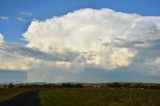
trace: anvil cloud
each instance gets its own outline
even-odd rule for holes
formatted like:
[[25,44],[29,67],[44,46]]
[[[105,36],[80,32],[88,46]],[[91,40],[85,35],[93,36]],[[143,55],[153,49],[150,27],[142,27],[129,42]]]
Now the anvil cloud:
[[[75,75],[78,82],[84,75],[87,81],[87,76],[85,72],[88,69],[98,70],[103,70],[108,72],[125,70],[130,68],[128,67],[136,67],[135,70],[147,75],[156,76],[160,74],[159,68],[160,61],[159,47],[158,47],[160,39],[160,17],[150,16],[143,16],[136,14],[131,14],[127,13],[119,12],[109,9],[95,9],[87,8],[71,12],[63,16],[55,17],[41,21],[42,20],[36,20],[32,21],[27,30],[23,35],[23,39],[27,42],[25,46],[20,48],[19,52],[14,52],[23,57],[20,59],[23,61],[25,60],[25,67],[23,64],[21,69],[29,71],[29,81],[51,81],[51,80],[56,82],[63,81],[73,81]],[[7,51],[1,48],[1,56],[4,58],[5,56],[2,52]],[[37,74],[42,75],[41,80],[37,77],[34,76]],[[12,65],[12,61],[8,61],[8,66]],[[3,36],[2,38],[0,34],[0,44],[3,40]],[[21,68],[22,61],[21,64],[14,64]],[[47,73],[52,73],[53,77]],[[5,65],[4,63],[3,67],[0,66],[3,69]],[[13,52],[16,49],[12,49]],[[30,51],[30,55],[28,51]],[[7,59],[3,60],[7,61]]]

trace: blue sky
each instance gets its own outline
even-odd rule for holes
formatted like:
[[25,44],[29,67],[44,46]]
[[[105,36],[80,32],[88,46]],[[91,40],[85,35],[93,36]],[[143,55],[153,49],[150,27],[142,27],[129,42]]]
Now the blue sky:
[[65,81],[86,82],[99,82],[122,81],[129,82],[133,81],[140,82],[160,82],[160,57],[159,53],[160,37],[160,0],[66,0],[11,0],[0,0],[0,83],[3,82],[12,80],[35,82],[39,81],[43,82],[61,82]]
[[[24,42],[20,39],[22,34],[23,33],[24,33],[31,22],[31,20],[36,19],[42,20],[53,17],[54,16],[60,16],[79,9],[84,8],[93,8],[97,9],[104,8],[109,8],[114,10],[119,11],[130,13],[134,13],[143,15],[148,16],[159,16],[160,14],[159,8],[160,1],[158,0],[119,0],[121,1],[113,0],[67,0],[69,1],[63,0],[16,0],[12,1],[8,0],[1,0],[0,3],[0,15],[9,17],[9,21],[0,21],[0,31],[5,37],[6,41],[13,42]],[[19,13],[24,11],[32,13],[32,15],[30,16],[24,16]],[[25,22],[20,22],[16,20],[17,17],[21,17],[25,19]]]

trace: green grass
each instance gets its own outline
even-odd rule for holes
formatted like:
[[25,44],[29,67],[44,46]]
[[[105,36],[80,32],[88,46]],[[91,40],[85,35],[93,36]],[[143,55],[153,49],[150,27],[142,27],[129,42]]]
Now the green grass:
[[38,97],[42,106],[160,106],[160,90],[151,90],[143,89],[145,90],[137,89],[115,89],[95,88],[50,88],[42,88],[38,87],[40,88],[24,88],[26,89],[20,88],[8,88],[0,89],[0,102],[4,101],[8,99],[12,98],[17,95],[21,93],[25,92],[29,90],[38,90],[40,91],[38,95]]
[[43,106],[106,106],[106,104],[104,100],[98,99],[94,97],[93,97],[78,95],[63,93],[58,91],[54,92],[56,91],[48,91],[46,92],[41,92],[39,95],[40,101],[42,105]]
[[16,96],[17,95],[18,95],[26,91],[27,90],[21,89],[7,88],[3,89],[0,89],[0,102],[2,102],[6,100],[10,99]]
[[54,89],[45,91],[41,91],[39,94],[40,104],[43,106],[160,106],[160,91],[158,90],[148,90],[130,89],[101,89],[87,88],[84,88],[80,89]]

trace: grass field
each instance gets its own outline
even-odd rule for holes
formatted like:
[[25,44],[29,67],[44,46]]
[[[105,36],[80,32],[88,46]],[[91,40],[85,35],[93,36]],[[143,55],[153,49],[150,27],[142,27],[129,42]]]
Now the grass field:
[[15,88],[17,89],[13,88],[6,88],[4,89],[0,89],[0,102],[7,100],[14,97],[15,96],[24,92],[28,90],[23,89],[19,89]]
[[91,88],[73,89],[66,89],[60,88],[62,89],[54,89],[45,91],[41,91],[39,94],[40,104],[43,106],[160,106],[160,91],[158,90],[149,90],[131,89],[111,89],[95,88]]
[[0,102],[4,101],[8,99],[12,98],[17,95],[21,93],[25,92],[29,90],[37,90],[39,91],[38,96],[41,106],[160,106],[160,90],[144,89],[131,89],[127,88],[123,89],[118,88],[112,89],[114,88],[95,88],[91,87],[77,88],[62,88],[38,87],[29,87],[27,88],[6,88],[0,89]]

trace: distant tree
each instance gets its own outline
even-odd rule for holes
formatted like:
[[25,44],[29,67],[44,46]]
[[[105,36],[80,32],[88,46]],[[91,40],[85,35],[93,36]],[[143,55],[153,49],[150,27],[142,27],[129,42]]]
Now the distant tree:
[[6,85],[2,86],[5,88],[8,86]]
[[76,84],[66,83],[62,83],[60,87],[64,88],[62,87],[67,88],[82,88],[84,86],[81,84]]
[[115,88],[120,88],[121,86],[122,85],[116,82],[111,84],[108,86]]
[[83,88],[83,85],[81,84],[76,84],[75,87],[78,88]]
[[129,83],[125,83],[124,82],[123,87],[128,88],[132,87],[131,86],[131,84]]
[[14,87],[13,83],[11,83],[7,86],[10,88]]
[[71,88],[71,84],[69,83],[63,83],[62,82],[61,87],[70,88]]

